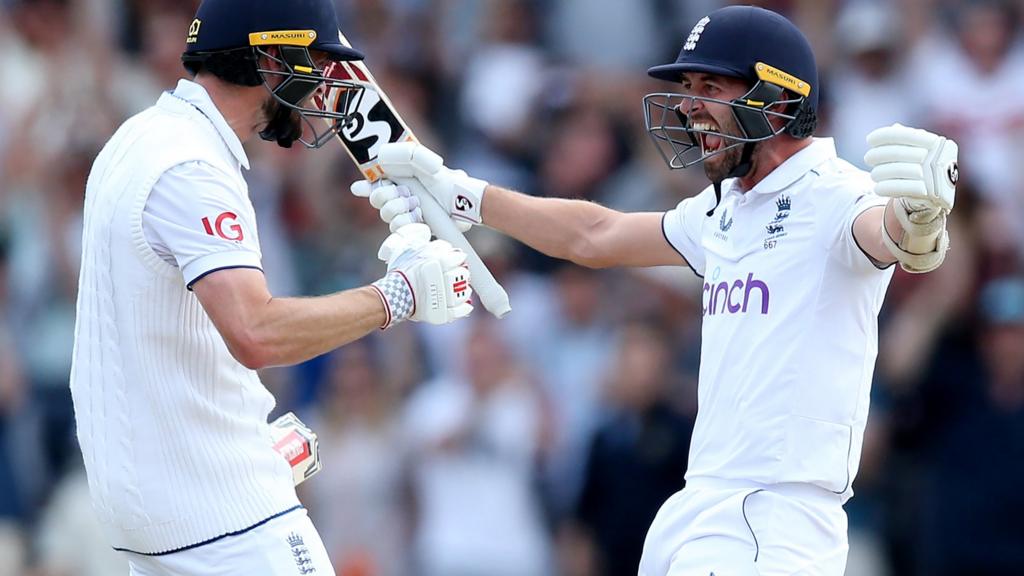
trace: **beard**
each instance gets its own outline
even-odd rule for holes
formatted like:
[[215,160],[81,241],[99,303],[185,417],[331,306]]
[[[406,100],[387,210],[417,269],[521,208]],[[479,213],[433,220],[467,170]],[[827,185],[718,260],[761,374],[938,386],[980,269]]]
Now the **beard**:
[[302,136],[303,130],[302,119],[299,112],[280,103],[271,95],[264,103],[262,109],[263,115],[266,125],[260,133],[261,138],[268,141],[276,141],[281,147],[290,148],[292,144]]
[[704,160],[703,166],[706,177],[712,182],[720,182],[727,178],[731,177],[732,173],[740,165],[742,158],[742,152],[745,144],[740,144],[729,149],[714,156]]
[[731,136],[740,136],[742,133],[734,119],[730,116],[729,121],[718,124],[720,133],[726,136],[725,141],[722,145],[728,148],[704,160],[703,167],[706,177],[712,182],[720,182],[727,178],[732,177],[734,171],[741,165],[743,153],[746,143],[737,142],[726,137]]

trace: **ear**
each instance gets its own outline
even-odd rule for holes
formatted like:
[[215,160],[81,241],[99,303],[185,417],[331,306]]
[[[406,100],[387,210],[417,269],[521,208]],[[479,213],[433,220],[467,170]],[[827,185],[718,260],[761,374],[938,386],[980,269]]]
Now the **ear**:
[[276,71],[284,71],[284,68],[280,62],[281,56],[279,46],[267,46],[264,50],[267,55],[260,54],[258,55],[260,67],[267,70]]

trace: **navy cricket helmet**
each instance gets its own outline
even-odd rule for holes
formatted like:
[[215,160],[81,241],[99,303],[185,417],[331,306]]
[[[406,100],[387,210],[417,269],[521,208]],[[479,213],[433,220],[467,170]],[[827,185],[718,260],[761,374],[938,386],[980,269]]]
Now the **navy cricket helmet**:
[[[811,47],[803,33],[784,16],[762,8],[750,6],[729,6],[715,11],[698,21],[689,34],[675,62],[650,68],[648,72],[652,77],[673,82],[682,82],[682,74],[688,72],[715,74],[746,80],[752,88],[741,97],[728,101],[688,94],[670,93],[649,94],[644,100],[646,128],[670,168],[685,168],[733,148],[744,145],[743,159],[730,176],[743,176],[750,168],[750,159],[755,144],[784,133],[797,138],[811,137],[816,126],[819,90],[817,68]],[[697,129],[689,122],[690,112],[697,101],[730,105],[742,135],[731,135]],[[700,135],[711,133],[731,143],[709,152],[704,150]],[[784,120],[773,126],[771,118]]]
[[[311,51],[318,51],[331,61],[362,60],[363,54],[342,42],[333,0],[203,0],[188,30],[182,61],[186,69],[194,75],[204,68],[229,68],[234,82],[248,86],[264,85],[280,105],[277,115],[260,135],[266,140],[276,141],[284,147],[290,147],[295,140],[301,140],[307,147],[318,148],[328,141],[351,118],[348,114],[322,110],[308,102],[317,89],[344,90],[346,99],[356,98],[364,88],[352,82],[328,78]],[[296,111],[313,135],[311,140],[303,139],[303,126],[289,119]],[[317,130],[310,118],[326,119],[330,128],[326,131]],[[261,63],[261,58],[276,63],[276,69],[266,68]],[[280,82],[267,82],[270,77],[278,77]],[[340,106],[339,110],[348,110],[349,106]]]

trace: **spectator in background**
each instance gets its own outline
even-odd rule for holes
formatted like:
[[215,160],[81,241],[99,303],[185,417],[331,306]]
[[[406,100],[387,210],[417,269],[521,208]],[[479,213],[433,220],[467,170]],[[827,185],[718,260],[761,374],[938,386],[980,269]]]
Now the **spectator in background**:
[[499,0],[487,3],[488,29],[478,47],[468,57],[464,72],[459,110],[460,118],[465,127],[455,154],[468,167],[482,174],[505,178],[525,190],[536,190],[535,175],[528,169],[529,155],[534,153],[539,132],[538,111],[540,100],[547,83],[547,64],[545,55],[536,44],[536,21],[538,17],[530,8],[530,3],[513,0]]
[[1024,99],[1013,96],[1024,91],[1024,47],[1020,42],[1019,12],[1010,0],[972,0],[956,3],[950,23],[956,42],[950,42],[946,30],[938,29],[917,46],[912,64],[913,93],[901,97],[921,107],[923,125],[953,138],[961,144],[960,166],[962,170],[976,181],[983,199],[992,203],[1007,215],[1018,246],[1024,247],[1024,178],[1020,158],[1024,152]]
[[24,383],[20,373],[17,351],[14,347],[13,334],[7,318],[10,304],[7,297],[9,240],[6,231],[0,222],[0,576],[14,576],[20,573],[24,553],[20,523],[23,518],[24,509],[17,480],[9,430],[12,418],[22,404],[24,392]]
[[551,318],[545,352],[540,363],[542,382],[551,405],[555,429],[552,449],[545,455],[544,476],[549,508],[556,519],[571,513],[576,506],[587,449],[598,420],[602,392],[601,387],[611,366],[614,344],[611,311],[606,308],[605,292],[602,273],[584,269],[570,263],[560,263],[553,273],[559,307],[558,315]]
[[41,171],[33,187],[20,190],[21,196],[11,209],[11,219],[16,240],[11,251],[11,322],[19,334],[18,348],[28,388],[16,425],[19,438],[17,458],[31,513],[38,509],[71,460],[79,458],[73,435],[74,416],[68,382],[74,338],[75,301],[81,248],[83,196],[87,172],[94,154],[92,148],[64,150],[62,161]]
[[635,76],[637,70],[645,69],[662,58],[665,46],[657,38],[664,36],[657,32],[664,2],[649,0],[626,2],[618,0],[561,0],[551,3],[548,34],[549,44],[555,53],[567,63],[584,70],[609,75]]
[[598,557],[599,576],[617,576],[631,574],[639,564],[646,532],[662,503],[683,487],[690,441],[694,420],[677,412],[668,393],[671,379],[668,334],[653,323],[633,321],[620,328],[617,354],[608,389],[608,412],[596,431],[589,450],[577,514],[578,520],[592,535]]
[[550,573],[549,537],[542,522],[539,500],[534,490],[534,467],[539,448],[542,419],[540,400],[520,367],[514,363],[492,320],[480,320],[459,349],[467,363],[466,378],[445,377],[423,384],[410,399],[405,411],[405,434],[415,505],[413,547],[418,572],[422,576],[544,576]]
[[1019,517],[1024,507],[1024,494],[1019,487],[1024,476],[1024,297],[1024,275],[993,280],[980,293],[980,326],[968,343],[954,337],[942,351],[920,390],[924,412],[919,430],[925,462],[918,527],[920,536],[916,573],[931,576],[992,576],[1019,573],[1024,565],[1024,530]]
[[331,353],[328,373],[310,425],[318,434],[324,469],[314,481],[304,485],[301,494],[320,533],[339,576],[405,576],[409,572],[406,541],[407,531],[403,516],[402,459],[393,388],[380,371],[380,360],[372,343],[365,339]]
[[890,125],[896,122],[916,126],[920,103],[907,96],[911,87],[903,54],[907,49],[900,19],[891,7],[880,0],[870,0],[866,2],[853,2],[846,5],[838,19],[835,38],[839,61],[829,76],[829,114],[831,133],[835,138],[839,157],[865,169],[863,158],[868,147],[866,137],[874,127]]

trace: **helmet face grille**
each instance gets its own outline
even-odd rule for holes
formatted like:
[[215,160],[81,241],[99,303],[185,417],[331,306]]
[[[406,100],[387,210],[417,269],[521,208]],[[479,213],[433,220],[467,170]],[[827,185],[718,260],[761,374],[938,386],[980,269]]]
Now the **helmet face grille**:
[[[670,169],[680,169],[689,167],[744,144],[764,141],[790,130],[790,126],[797,123],[800,113],[791,114],[784,111],[793,109],[800,110],[805,101],[804,96],[783,99],[784,92],[780,87],[760,81],[744,95],[731,101],[672,92],[648,94],[643,100],[646,131]],[[731,108],[734,117],[743,134],[735,135],[698,129],[693,126],[690,119],[698,103],[723,105]],[[727,141],[726,145],[710,152],[703,149],[703,135],[713,135]],[[771,118],[784,120],[778,127],[773,126]]]
[[[359,100],[365,88],[357,82],[330,77],[324,70],[316,66],[307,48],[295,46],[279,46],[276,56],[260,48],[254,48],[255,52],[267,60],[277,64],[277,69],[257,68],[266,88],[280,105],[299,114],[304,128],[291,140],[297,140],[309,148],[320,148],[353,120],[351,103]],[[337,105],[331,108],[318,106],[328,94],[336,94],[338,99]],[[264,139],[277,139],[282,146],[289,147],[279,138],[270,138],[272,131]],[[281,79],[274,85],[271,78]]]

